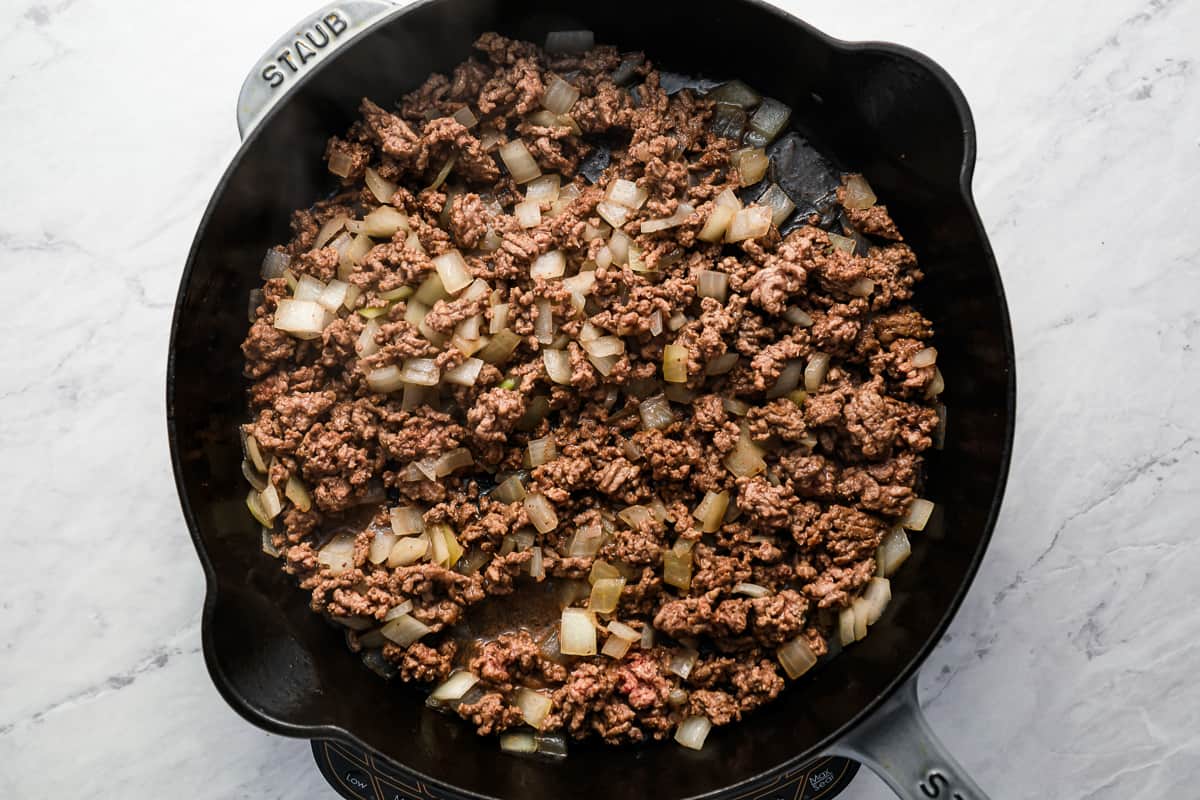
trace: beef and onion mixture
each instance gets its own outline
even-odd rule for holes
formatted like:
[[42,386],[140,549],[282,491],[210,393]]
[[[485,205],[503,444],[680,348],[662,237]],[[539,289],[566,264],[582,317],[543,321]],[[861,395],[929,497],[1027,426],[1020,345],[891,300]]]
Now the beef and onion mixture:
[[840,173],[789,126],[791,109],[736,80],[720,84],[656,70],[641,53],[624,53],[577,33],[552,35],[545,48],[487,33],[450,76],[436,75],[390,108],[363,99],[360,119],[325,150],[337,191],[292,217],[293,238],[267,254],[244,349],[252,421],[244,426],[249,509],[264,527],[263,547],[310,593],[312,608],[346,627],[349,642],[376,671],[431,688],[430,703],[461,717],[511,750],[560,754],[568,737],[626,743],[669,738],[699,749],[712,725],[727,725],[772,699],[824,657],[864,637],[890,599],[888,576],[910,553],[905,529],[922,529],[933,505],[917,496],[924,452],[938,435],[940,379],[929,321],[910,304],[921,273],[913,253],[862,176]]

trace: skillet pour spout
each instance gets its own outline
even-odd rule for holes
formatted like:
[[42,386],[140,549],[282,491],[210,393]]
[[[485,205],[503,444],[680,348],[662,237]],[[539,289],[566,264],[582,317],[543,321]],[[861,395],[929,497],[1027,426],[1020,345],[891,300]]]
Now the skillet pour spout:
[[[211,198],[184,268],[172,326],[167,375],[168,432],[181,505],[207,579],[202,645],[213,682],[231,706],[258,727],[286,735],[347,741],[382,754],[428,798],[773,797],[784,775],[824,753],[842,754],[869,765],[903,798],[984,798],[984,794],[939,743],[920,714],[916,673],[950,623],[980,564],[999,511],[1010,459],[1016,403],[1013,343],[1001,278],[970,193],[975,153],[974,127],[966,101],[950,77],[929,58],[893,44],[839,42],[759,0],[730,0],[704,9],[681,0],[568,5],[548,0],[423,0],[401,8],[380,0],[348,0],[326,6],[289,28],[254,67],[238,98],[237,119],[244,141]],[[929,456],[926,493],[940,509],[914,543],[912,558],[892,579],[893,601],[869,637],[789,687],[779,699],[738,724],[716,728],[700,753],[668,743],[619,748],[573,744],[569,759],[555,763],[512,758],[456,720],[426,708],[417,691],[375,678],[342,644],[340,634],[313,613],[276,564],[259,553],[260,533],[245,510],[237,426],[244,418],[241,342],[246,330],[245,303],[266,248],[287,238],[289,209],[307,206],[330,185],[321,157],[327,136],[348,126],[363,95],[388,103],[469,56],[473,40],[485,30],[541,43],[550,30],[594,30],[596,41],[645,52],[663,69],[715,78],[738,77],[792,107],[810,142],[867,175],[919,256],[926,275],[919,304],[939,332],[939,364],[946,378],[947,431],[945,448]]]

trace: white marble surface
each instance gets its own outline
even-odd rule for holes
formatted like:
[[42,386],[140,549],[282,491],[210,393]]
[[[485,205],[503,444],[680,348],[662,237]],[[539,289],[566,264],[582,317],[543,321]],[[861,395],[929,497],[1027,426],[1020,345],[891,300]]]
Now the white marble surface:
[[[955,0],[787,3],[816,25],[841,38],[895,40],[931,54],[957,78],[973,105],[979,131],[978,201],[1004,274],[1017,338],[1020,410],[1015,460],[1002,521],[965,607],[924,671],[923,697],[932,722],[996,798],[1195,798],[1200,769],[1200,615],[1194,609],[1200,571],[1200,362],[1200,200],[1199,3],[1189,0],[962,3]],[[329,798],[303,743],[265,735],[225,707],[207,679],[198,647],[202,577],[181,519],[168,467],[162,396],[167,331],[181,265],[204,204],[237,143],[232,107],[244,71],[283,28],[312,8],[304,1],[165,3],[146,0],[4,0],[7,22],[0,34],[0,264],[11,302],[0,319],[0,472],[4,556],[0,563],[0,794],[4,798]],[[845,795],[856,800],[890,796],[868,775]]]

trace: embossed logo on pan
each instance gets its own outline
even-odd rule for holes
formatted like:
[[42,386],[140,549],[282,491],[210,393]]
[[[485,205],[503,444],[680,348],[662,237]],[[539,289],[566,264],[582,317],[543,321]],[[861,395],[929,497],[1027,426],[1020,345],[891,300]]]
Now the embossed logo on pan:
[[934,769],[929,772],[925,780],[920,783],[920,788],[923,795],[930,798],[948,797],[952,800],[968,800],[965,796],[959,792],[953,790],[949,780],[941,771]]
[[285,46],[275,57],[275,61],[265,64],[260,74],[263,80],[273,89],[282,85],[290,74],[296,73],[322,50],[348,29],[350,24],[346,14],[338,9],[328,13],[297,33],[293,41]]

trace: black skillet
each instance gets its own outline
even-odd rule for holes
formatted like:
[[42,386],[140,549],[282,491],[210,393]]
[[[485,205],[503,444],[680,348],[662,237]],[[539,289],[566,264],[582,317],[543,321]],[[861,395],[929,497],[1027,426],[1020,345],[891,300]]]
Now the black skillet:
[[[356,742],[394,761],[427,796],[509,798],[748,797],[786,771],[823,753],[844,754],[869,765],[903,798],[985,796],[931,734],[919,711],[916,672],[947,628],[981,561],[999,509],[1010,457],[1015,403],[1013,343],[1000,275],[970,195],[976,143],[969,108],[954,82],[927,57],[891,44],[839,42],[757,0],[567,3],[544,0],[430,0],[399,8],[381,0],[348,0],[325,7],[290,30],[255,68],[239,96],[238,122],[245,141],[213,194],[185,266],[175,312],[168,365],[167,413],[174,468],[184,513],[207,577],[202,644],[212,678],[225,699],[252,723],[279,734]],[[597,41],[645,51],[662,68],[692,74],[739,78],[792,106],[806,133],[840,161],[865,173],[914,247],[926,273],[919,304],[935,324],[949,420],[945,449],[929,458],[928,490],[939,507],[927,531],[914,537],[914,555],[892,580],[894,600],[870,636],[739,724],[713,730],[702,753],[667,744],[632,747],[575,746],[562,764],[524,760],[500,753],[494,739],[477,738],[466,724],[425,708],[420,692],[375,678],[344,646],[341,634],[308,610],[304,596],[260,549],[257,528],[246,511],[236,426],[245,416],[239,344],[246,331],[246,299],[267,246],[288,239],[288,210],[306,206],[331,188],[321,157],[326,137],[347,128],[363,95],[386,103],[467,57],[476,35],[489,30],[540,42],[550,30],[592,29]]]

